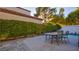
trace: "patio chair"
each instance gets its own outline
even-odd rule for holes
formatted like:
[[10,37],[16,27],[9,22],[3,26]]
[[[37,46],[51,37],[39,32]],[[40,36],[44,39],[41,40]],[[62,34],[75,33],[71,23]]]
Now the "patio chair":
[[58,45],[58,43],[57,36],[51,36],[51,44],[55,42],[53,41],[56,41]]
[[70,31],[66,31],[64,35],[63,36],[65,43],[70,42],[68,38],[69,32]]
[[50,34],[46,34],[45,32],[44,36],[45,34],[45,41],[49,41],[51,39],[51,35]]
[[63,31],[57,31],[58,34],[57,39],[62,42],[63,38]]
[[75,32],[74,35],[77,35],[77,32]]
[[77,34],[78,36],[78,49],[79,47],[79,33]]
[[62,34],[63,31],[57,31],[58,35],[57,33],[57,36],[52,36],[52,40],[53,39],[52,41],[53,43],[54,39],[59,46],[59,42],[62,40],[62,36],[63,32]]
[[62,42],[62,43],[65,42],[65,44],[67,40],[69,43],[68,37],[69,31],[66,31],[65,35],[63,31],[58,31],[57,41],[58,40]]

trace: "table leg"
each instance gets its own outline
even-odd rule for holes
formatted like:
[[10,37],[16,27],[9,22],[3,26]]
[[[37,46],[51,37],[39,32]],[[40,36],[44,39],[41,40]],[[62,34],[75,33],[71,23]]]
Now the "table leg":
[[51,35],[49,35],[49,41],[51,39]]
[[59,39],[60,39],[57,35],[56,38],[56,42],[58,46],[59,44]]
[[54,41],[54,37],[55,36],[51,35],[51,45]]
[[46,40],[45,38],[46,42],[48,39],[48,35],[45,35]]

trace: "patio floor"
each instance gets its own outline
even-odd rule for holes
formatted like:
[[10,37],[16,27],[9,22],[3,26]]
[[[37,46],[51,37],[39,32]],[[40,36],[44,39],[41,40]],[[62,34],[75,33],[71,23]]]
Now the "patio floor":
[[24,38],[10,41],[2,42],[0,44],[0,51],[79,51],[79,48],[74,46],[72,46],[68,44],[61,44],[57,45],[56,43],[52,44],[49,43],[51,42],[46,42],[45,40],[45,36],[43,35],[39,36],[38,36],[30,38]]

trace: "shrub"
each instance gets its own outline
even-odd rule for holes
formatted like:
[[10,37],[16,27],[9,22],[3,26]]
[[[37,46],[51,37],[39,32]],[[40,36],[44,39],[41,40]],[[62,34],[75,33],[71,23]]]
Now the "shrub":
[[53,32],[58,30],[62,27],[61,26],[57,24],[56,25],[50,24],[52,23],[47,23],[46,25],[45,23],[44,32]]
[[58,24],[57,23],[54,27],[53,31],[57,31],[57,30],[61,29],[61,26]]
[[[0,39],[2,39],[3,38],[3,39],[6,39],[6,38],[11,38],[11,37],[14,37],[15,38],[16,37],[24,36],[24,37],[29,35],[38,35],[38,34],[41,34],[46,32],[50,32],[50,31],[58,30],[61,27],[59,25],[53,25],[49,23],[48,24],[36,24],[36,23],[32,23],[33,22],[15,21],[15,20],[2,20],[0,19]],[[4,37],[4,38],[3,37]]]

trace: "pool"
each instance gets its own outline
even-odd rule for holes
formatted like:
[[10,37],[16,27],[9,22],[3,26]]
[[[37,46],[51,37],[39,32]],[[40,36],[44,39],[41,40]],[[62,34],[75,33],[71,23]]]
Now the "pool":
[[79,40],[78,35],[68,35],[68,38],[70,42],[69,44],[73,46],[77,46],[78,48],[78,38]]

